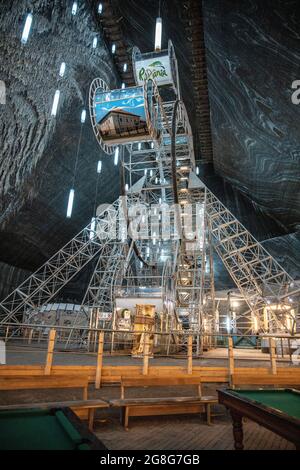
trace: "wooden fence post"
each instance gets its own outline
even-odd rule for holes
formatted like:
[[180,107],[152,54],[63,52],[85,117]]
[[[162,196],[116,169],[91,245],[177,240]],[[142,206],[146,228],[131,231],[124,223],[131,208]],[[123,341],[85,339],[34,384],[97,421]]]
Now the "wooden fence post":
[[192,361],[193,360],[192,353],[193,341],[193,337],[194,336],[190,335],[188,337],[188,357],[187,372],[188,374],[192,374],[192,366],[193,368]]
[[33,335],[33,329],[30,329],[28,339],[28,344],[31,344]]
[[104,338],[104,330],[99,333],[98,345],[97,362],[96,371],[95,388],[98,389],[100,388],[101,384],[102,369],[103,359]]
[[229,370],[229,383],[231,387],[234,387],[233,380],[234,368],[234,364],[233,345],[233,341],[231,337],[228,337],[228,358],[229,364],[228,362]]
[[275,375],[277,374],[276,354],[276,349],[275,342],[274,338],[269,338],[269,348],[270,352],[271,370],[272,374]]
[[143,366],[143,375],[148,375],[149,365],[149,334],[145,333],[144,347]]
[[45,367],[44,370],[44,375],[50,375],[51,373],[52,364],[53,360],[53,354],[55,343],[56,331],[55,329],[51,329],[49,333],[48,346],[46,361]]

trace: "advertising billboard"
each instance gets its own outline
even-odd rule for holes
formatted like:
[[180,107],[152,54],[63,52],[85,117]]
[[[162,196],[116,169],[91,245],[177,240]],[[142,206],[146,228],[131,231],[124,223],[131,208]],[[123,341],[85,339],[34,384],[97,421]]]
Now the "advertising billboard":
[[118,142],[118,140],[123,141],[132,141],[138,138],[145,137],[149,135],[146,118],[144,92],[142,87],[132,87],[127,89],[120,89],[107,92],[100,91],[96,93],[95,100],[95,108],[96,120],[99,131],[104,142],[109,144]]

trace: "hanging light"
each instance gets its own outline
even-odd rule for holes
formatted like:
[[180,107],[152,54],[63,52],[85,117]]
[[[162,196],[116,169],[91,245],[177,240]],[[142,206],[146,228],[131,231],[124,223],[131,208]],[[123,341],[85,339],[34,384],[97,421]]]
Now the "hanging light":
[[72,9],[72,11],[71,12],[74,17],[77,13],[78,8],[78,4],[77,2],[73,2]]
[[160,51],[161,51],[162,33],[162,18],[160,17],[159,16],[156,20],[155,39],[155,51],[159,52]]
[[73,207],[74,197],[75,193],[74,189],[70,189],[68,202],[67,213],[67,218],[71,218]]
[[154,142],[151,143],[151,147],[153,150],[154,146]]
[[103,10],[103,4],[101,3],[99,3],[98,8],[98,14],[102,14]]
[[91,222],[90,234],[89,236],[91,240],[93,238],[95,234],[96,222],[96,218],[94,217],[92,217]]
[[123,66],[123,72],[127,72],[127,63],[124,63]]
[[156,176],[155,180],[155,184],[158,184],[158,178]]
[[92,45],[93,49],[96,49],[98,41],[98,38],[96,37],[94,37]]
[[112,48],[111,51],[112,49],[112,54],[115,54],[116,50],[116,45],[114,44],[112,44]]
[[102,170],[102,162],[103,161],[99,160],[97,166],[97,173],[100,174]]
[[124,82],[123,82],[121,86],[122,89],[125,89],[126,86]]
[[139,141],[138,146],[138,150],[141,150],[141,143]]
[[196,175],[199,175],[199,168],[197,165],[196,170]]
[[32,23],[32,15],[33,14],[29,13],[26,18],[24,28],[22,33],[21,42],[22,44],[26,44],[29,36]]
[[86,119],[86,110],[84,110],[86,109],[82,110],[81,117],[81,123],[84,123]]
[[60,66],[59,75],[61,77],[63,77],[65,73],[66,66],[65,62],[62,62]]
[[125,185],[125,191],[128,191],[129,187],[127,183]]
[[144,174],[146,177],[147,173],[147,169],[144,169]]
[[150,177],[154,176],[153,175],[153,170],[151,168],[150,173]]
[[161,197],[160,199],[159,197],[159,203],[161,206],[162,201]]
[[54,97],[53,102],[51,113],[51,116],[56,116],[59,102],[60,96],[60,91],[56,89]]
[[118,165],[119,155],[119,147],[116,147],[114,158],[114,165],[116,166]]

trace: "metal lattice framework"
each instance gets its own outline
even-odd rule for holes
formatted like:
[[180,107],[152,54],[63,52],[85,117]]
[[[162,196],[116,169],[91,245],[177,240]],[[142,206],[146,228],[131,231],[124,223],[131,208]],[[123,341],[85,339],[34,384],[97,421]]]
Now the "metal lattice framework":
[[[292,300],[298,303],[299,289],[295,289],[295,282],[291,277],[270,254],[211,192],[207,189],[207,199],[205,210],[214,247],[249,307],[249,313],[256,315],[259,323],[258,329],[263,331],[267,327],[262,325],[261,311],[270,304],[285,304]],[[278,315],[270,318],[278,328],[280,321]]]
[[40,268],[30,276],[16,289],[0,303],[1,314],[0,319],[0,323],[5,323],[10,322],[21,323],[26,318],[28,321],[30,318],[40,306],[47,303],[77,274],[99,253],[101,249],[114,235],[112,228],[116,226],[116,221],[119,213],[120,201],[118,200],[106,209],[95,220],[95,226],[91,223],[80,232]]

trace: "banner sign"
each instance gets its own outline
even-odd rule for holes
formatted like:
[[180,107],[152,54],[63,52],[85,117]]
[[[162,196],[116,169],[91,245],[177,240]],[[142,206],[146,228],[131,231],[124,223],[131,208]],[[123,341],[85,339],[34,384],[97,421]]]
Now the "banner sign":
[[118,143],[118,141],[129,142],[148,137],[149,133],[146,121],[144,94],[143,87],[132,87],[127,89],[115,90],[108,92],[96,92],[95,105],[96,122],[102,138],[104,142],[109,144],[114,143]]
[[161,56],[157,58],[153,58],[136,61],[135,65],[136,67],[136,74],[137,80],[139,85],[143,85],[145,80],[152,79],[156,82],[158,86],[167,85],[173,84],[171,68],[169,56],[167,55],[165,56]]

